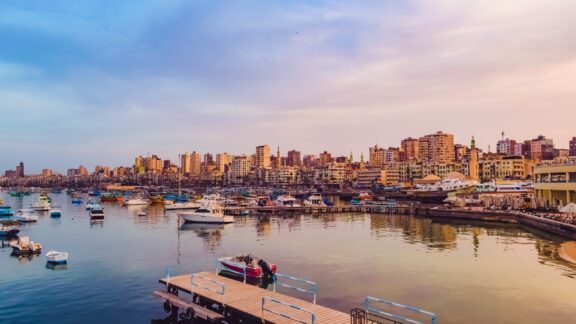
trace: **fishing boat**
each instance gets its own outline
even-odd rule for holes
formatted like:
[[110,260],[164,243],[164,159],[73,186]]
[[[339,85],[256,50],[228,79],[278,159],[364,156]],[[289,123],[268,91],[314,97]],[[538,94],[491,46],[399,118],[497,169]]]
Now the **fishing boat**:
[[48,197],[44,195],[40,195],[39,198],[38,202],[31,205],[30,208],[31,209],[35,211],[49,211],[51,206],[49,197]]
[[196,202],[178,202],[170,204],[165,204],[164,208],[166,209],[164,210],[178,210],[193,209],[197,209],[201,207],[201,204]]
[[57,208],[54,208],[50,210],[50,216],[53,218],[57,218],[61,217],[61,210]]
[[95,204],[89,212],[90,218],[92,220],[103,220],[104,218],[104,213],[103,209],[100,205],[96,204]]
[[13,255],[25,255],[36,254],[41,253],[41,249],[42,247],[40,243],[32,241],[27,236],[23,236],[14,241],[9,244],[13,249]]
[[13,214],[12,210],[10,206],[0,205],[0,217],[5,217],[12,216]]
[[323,200],[322,195],[317,193],[314,193],[305,200],[304,201],[304,206],[311,207],[326,207],[326,205]]
[[222,209],[213,201],[209,201],[205,205],[191,212],[178,213],[178,216],[186,222],[193,223],[212,223],[217,224],[234,223],[234,216],[225,216]]
[[123,204],[123,205],[127,206],[140,205],[146,205],[150,204],[150,200],[147,199],[143,197],[138,197],[130,199],[124,201]]
[[151,195],[150,198],[150,202],[153,203],[162,203],[164,202],[164,198],[162,194],[157,194],[155,195]]
[[281,195],[277,197],[277,198],[274,202],[275,206],[280,207],[300,207],[300,205],[296,203],[296,199],[293,197],[289,195]]
[[55,264],[66,264],[69,257],[69,255],[67,252],[55,251],[54,252],[53,250],[46,253],[47,262]]
[[75,198],[71,200],[71,203],[74,204],[80,204],[82,203],[82,199],[78,198]]
[[8,220],[2,220],[4,221],[0,221],[0,236],[11,237],[15,237],[19,232],[19,230],[20,222],[16,221]]
[[107,193],[102,193],[100,196],[100,201],[103,202],[115,202],[121,200],[122,200],[122,196],[119,195],[115,193],[105,192]]
[[140,211],[136,214],[139,216],[146,216],[146,212],[142,211]]
[[38,216],[31,213],[33,212],[29,209],[19,209],[15,217],[18,221],[23,222],[34,222],[38,221]]
[[100,205],[95,202],[91,200],[89,200],[86,204],[86,210],[90,210],[95,206]]
[[246,254],[244,255],[240,255],[228,257],[223,257],[218,259],[218,262],[222,270],[224,270],[248,277],[257,278],[261,278],[264,276],[271,276],[275,274],[278,266],[275,264],[269,263],[250,254]]

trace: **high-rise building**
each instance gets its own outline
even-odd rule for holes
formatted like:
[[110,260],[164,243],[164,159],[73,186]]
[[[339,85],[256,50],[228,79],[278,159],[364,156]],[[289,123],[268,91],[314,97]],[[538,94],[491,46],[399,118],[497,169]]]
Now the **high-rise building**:
[[401,152],[402,150],[401,159],[403,161],[415,161],[419,159],[420,158],[419,149],[419,140],[410,137],[401,141]]
[[201,171],[202,164],[201,163],[201,155],[195,151],[193,151],[190,155],[190,174],[195,175],[200,175]]
[[368,163],[371,168],[383,168],[385,164],[386,160],[386,150],[375,145],[374,147],[369,147],[369,159]]
[[88,174],[88,170],[85,166],[81,165],[80,165],[77,170],[78,170],[78,175],[83,176],[87,176]]
[[250,171],[250,165],[251,167],[250,159],[245,155],[240,155],[242,156],[237,156],[232,160],[230,168],[230,180],[234,183],[242,183],[248,175]]
[[259,168],[269,168],[271,167],[270,156],[270,147],[267,145],[256,146],[256,167]]
[[330,153],[326,151],[325,151],[319,154],[319,162],[320,166],[324,166],[334,161]]
[[530,141],[531,153],[532,160],[537,163],[538,163],[544,160],[550,160],[554,158],[554,147],[553,140],[549,139],[542,135],[539,135],[538,137]]
[[496,149],[497,153],[507,156],[515,155],[515,153],[516,141],[508,138],[498,141],[497,144]]
[[454,147],[454,160],[457,161],[462,161],[467,155],[468,151],[468,147],[465,145],[459,144],[455,144]]
[[301,158],[301,154],[300,152],[295,150],[292,150],[287,153],[286,165],[288,166],[297,167],[301,165],[302,163]]
[[190,163],[191,165],[190,154],[186,153],[182,154],[180,158],[181,159],[180,164],[181,170],[180,172],[184,174],[189,174],[190,172]]
[[303,165],[308,168],[314,167],[316,163],[316,156],[314,155],[304,155],[303,160]]
[[572,156],[576,156],[576,137],[573,137],[571,141],[569,141],[569,155]]
[[400,149],[396,147],[389,147],[386,151],[385,159],[385,163],[390,163],[399,162],[400,160]]
[[206,164],[212,164],[210,163],[214,162],[213,157],[213,155],[209,153],[205,153],[207,154],[204,154],[204,161],[202,161]]
[[419,152],[421,160],[425,162],[451,162],[454,158],[454,135],[439,131],[437,133],[424,136],[419,138]]
[[219,171],[223,172],[225,171],[227,166],[232,162],[232,157],[230,154],[226,153],[220,153],[216,155],[216,166]]

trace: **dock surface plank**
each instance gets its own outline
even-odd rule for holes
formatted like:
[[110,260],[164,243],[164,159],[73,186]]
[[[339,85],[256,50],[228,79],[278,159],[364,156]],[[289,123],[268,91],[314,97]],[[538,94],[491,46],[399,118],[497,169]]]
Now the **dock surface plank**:
[[[172,277],[160,279],[160,283],[164,284],[168,284],[182,291],[189,293],[194,293],[215,302],[222,303],[226,307],[242,313],[247,314],[256,318],[261,318],[262,298],[267,297],[300,307],[314,313],[316,317],[315,323],[346,324],[350,323],[350,315],[336,310],[275,292],[247,284],[209,272],[196,273],[196,275],[220,282],[226,286],[224,297],[217,293],[195,286],[191,285],[191,274]],[[302,321],[308,323],[310,322],[310,315],[304,312],[281,305],[270,303],[269,307],[279,312],[289,314]],[[270,323],[289,324],[294,323],[294,321],[269,312],[264,312],[264,319]],[[196,282],[216,290],[221,288],[214,283],[197,278]]]

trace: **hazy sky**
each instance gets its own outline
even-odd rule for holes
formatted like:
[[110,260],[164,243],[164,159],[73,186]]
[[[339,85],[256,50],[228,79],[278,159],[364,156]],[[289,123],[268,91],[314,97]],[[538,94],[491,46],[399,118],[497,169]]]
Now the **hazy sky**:
[[337,154],[360,153],[372,145],[398,146],[401,139],[442,130],[455,134],[457,143],[467,143],[473,134],[482,148],[494,147],[503,129],[511,139],[528,139],[543,134],[554,139],[557,146],[565,148],[570,137],[576,134],[576,0],[484,0],[272,1],[84,0],[80,1],[0,0],[0,172],[24,161],[31,172],[46,166],[60,171],[80,165],[131,165],[135,155],[157,154],[174,160],[181,151],[251,153],[258,144],[280,145],[283,155],[290,148],[316,154],[325,149]]

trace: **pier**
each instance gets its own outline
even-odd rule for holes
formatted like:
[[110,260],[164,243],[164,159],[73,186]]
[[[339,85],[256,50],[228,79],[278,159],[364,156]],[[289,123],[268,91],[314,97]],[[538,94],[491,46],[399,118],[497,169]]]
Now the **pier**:
[[383,204],[384,205],[355,205],[333,206],[316,207],[306,206],[298,206],[292,207],[286,206],[278,207],[274,206],[258,207],[224,207],[224,215],[242,216],[242,213],[246,211],[251,215],[269,214],[274,215],[299,214],[324,214],[328,213],[332,214],[337,213],[363,213],[386,214],[394,214],[409,215],[414,213],[414,207],[410,205],[395,205],[391,204],[387,205]]
[[[227,322],[260,323],[306,323],[347,324],[351,322],[350,314],[319,305],[312,301],[306,301],[238,281],[209,272],[202,272],[194,274],[190,274],[163,278],[158,281],[166,287],[166,291],[157,291],[153,294],[165,301],[170,306],[165,308],[176,316],[179,310],[185,311],[184,315],[180,314],[179,317],[199,317],[210,320],[219,321],[225,318]],[[193,295],[190,299],[179,297],[181,292]]]

